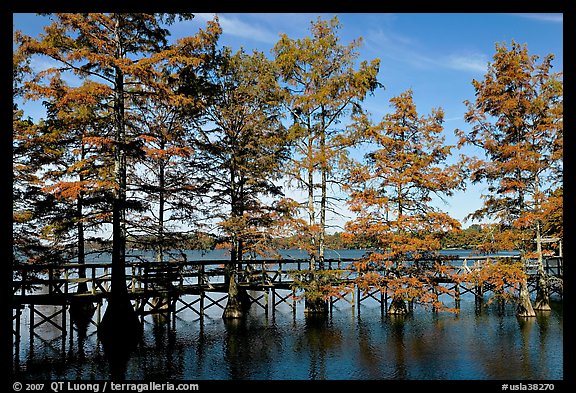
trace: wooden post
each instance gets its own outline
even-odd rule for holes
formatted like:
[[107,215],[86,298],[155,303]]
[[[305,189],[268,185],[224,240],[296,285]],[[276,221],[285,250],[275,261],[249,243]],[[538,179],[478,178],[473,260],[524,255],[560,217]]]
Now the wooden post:
[[64,291],[66,295],[69,293],[69,280],[68,282],[69,276],[69,271],[66,267],[65,272],[65,278],[64,276],[65,282],[65,287]]
[[477,306],[481,304],[483,300],[483,289],[481,284],[477,284],[475,287],[475,302]]
[[20,332],[21,326],[20,328],[21,318],[21,306],[22,305],[18,304],[16,310],[16,318],[15,316],[16,322],[15,334],[16,336],[16,350],[18,350],[19,346],[21,333]]
[[62,324],[62,353],[64,357],[66,353],[66,344],[67,328],[66,324],[67,320],[66,316],[67,312],[67,304],[64,303],[62,307],[62,318],[61,316]]
[[205,295],[203,290],[201,290],[200,293],[200,300],[199,304],[200,310],[199,309],[200,313],[199,314],[201,319],[203,318],[204,314],[204,297]]
[[279,262],[278,265],[278,282],[281,283],[282,281],[282,262]]
[[30,341],[30,345],[31,349],[33,348],[34,338],[34,324],[35,326],[34,319],[34,304],[30,304],[29,307],[30,312],[29,321],[29,329],[30,329],[29,333]]
[[360,315],[361,306],[361,302],[362,298],[361,297],[360,289],[357,285],[357,290],[358,306],[358,315]]
[[296,304],[295,291],[293,288],[292,292],[293,308],[292,306],[293,310],[293,316],[295,319],[296,315]]
[[25,290],[27,278],[27,269],[22,269],[22,282],[21,291],[21,295],[24,296],[26,291]]
[[457,281],[455,287],[455,307],[459,309],[460,307],[460,285]]
[[107,278],[108,276],[108,269],[107,265],[104,269],[104,287],[106,292],[109,292],[110,290],[110,283]]
[[48,270],[48,293],[49,295],[53,295],[53,267],[49,267]]
[[204,281],[204,264],[201,264],[199,270],[198,268],[198,273],[197,284],[201,292],[202,292],[202,288],[201,288]]
[[96,293],[96,267],[92,266],[91,270],[92,274],[92,291],[91,291],[94,296]]
[[388,294],[387,287],[385,287],[385,311],[387,314],[388,310],[388,302],[389,298]]

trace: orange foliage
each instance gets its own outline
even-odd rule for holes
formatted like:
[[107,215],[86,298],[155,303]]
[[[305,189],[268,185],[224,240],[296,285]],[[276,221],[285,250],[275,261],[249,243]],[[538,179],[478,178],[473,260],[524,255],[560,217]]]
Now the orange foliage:
[[509,301],[514,300],[518,297],[518,293],[520,289],[521,284],[527,280],[527,275],[524,271],[522,262],[516,261],[510,261],[503,259],[487,259],[480,268],[472,271],[465,276],[465,281],[472,283],[472,285],[481,285],[492,292],[494,295],[489,301],[490,303],[494,299],[500,299]]

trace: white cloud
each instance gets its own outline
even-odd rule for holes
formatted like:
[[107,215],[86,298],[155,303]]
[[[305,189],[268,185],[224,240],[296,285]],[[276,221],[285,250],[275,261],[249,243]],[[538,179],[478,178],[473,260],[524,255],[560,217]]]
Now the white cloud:
[[449,67],[458,70],[478,72],[486,72],[488,63],[489,61],[486,55],[479,53],[471,53],[467,54],[452,54],[447,57],[445,64]]
[[416,68],[427,68],[435,63],[435,60],[420,53],[412,48],[415,46],[415,43],[411,38],[404,36],[383,31],[382,29],[369,31],[366,35],[365,43],[367,48],[378,54],[410,65]]
[[463,120],[463,116],[454,116],[456,117],[452,117],[446,118],[445,117],[444,122],[450,122],[459,120]]
[[463,53],[427,54],[424,49],[418,47],[418,42],[412,38],[379,30],[373,30],[367,34],[366,45],[371,50],[384,56],[418,69],[432,69],[445,68],[463,71],[474,72],[485,72],[487,68],[488,58],[485,54],[474,52]]
[[[236,37],[248,39],[269,44],[274,44],[279,40],[278,34],[272,32],[261,25],[255,24],[251,24],[234,17],[230,17],[217,14],[219,19],[219,21],[223,34],[228,34]],[[207,14],[199,13],[194,16],[203,21],[213,20],[214,14]]]
[[563,14],[556,14],[528,13],[514,13],[516,14],[512,14],[512,15],[524,18],[531,19],[544,22],[561,23],[563,23]]

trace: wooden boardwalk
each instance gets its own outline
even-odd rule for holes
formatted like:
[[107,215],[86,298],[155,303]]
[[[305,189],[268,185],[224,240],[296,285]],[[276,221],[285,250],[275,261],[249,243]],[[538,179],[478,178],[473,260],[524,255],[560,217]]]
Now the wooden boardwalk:
[[[47,323],[62,331],[65,337],[67,329],[67,312],[73,304],[92,304],[96,312],[94,324],[99,324],[101,317],[101,307],[111,294],[111,265],[107,263],[92,263],[84,265],[76,264],[54,265],[21,265],[13,267],[13,332],[18,341],[20,336],[20,317],[24,309],[29,308],[29,321],[30,337],[34,336],[34,329]],[[224,260],[203,260],[197,261],[160,263],[156,262],[135,262],[126,264],[126,287],[135,309],[141,315],[170,312],[174,315],[189,309],[202,318],[207,308],[216,307],[224,309],[227,298],[227,286],[224,279]],[[309,272],[309,262],[304,260],[282,260],[271,259],[243,261],[238,273],[238,285],[246,289],[251,304],[261,307],[265,313],[274,312],[280,304],[288,305],[295,314],[298,293],[293,287],[294,275]],[[346,301],[359,312],[362,302],[371,299],[379,303],[384,311],[388,305],[388,294],[379,290],[361,291],[354,282],[359,273],[353,269],[353,259],[325,260],[324,268],[329,271],[334,283],[346,286],[349,290],[346,295],[329,299],[330,309],[337,301]],[[551,283],[551,293],[562,297],[563,257],[550,257],[545,259],[545,268]],[[452,258],[442,263],[449,264],[455,273],[468,273],[480,268],[487,259],[494,260],[494,257]],[[471,292],[476,297],[483,297],[487,288],[479,288],[470,283],[454,282],[447,276],[438,275],[435,280],[455,290],[458,296]],[[529,289],[534,292],[535,286],[536,265],[530,263],[525,267],[529,277]],[[84,283],[89,291],[77,293],[79,283]],[[50,314],[40,310],[45,305],[55,306]],[[82,269],[86,273],[79,276]]]

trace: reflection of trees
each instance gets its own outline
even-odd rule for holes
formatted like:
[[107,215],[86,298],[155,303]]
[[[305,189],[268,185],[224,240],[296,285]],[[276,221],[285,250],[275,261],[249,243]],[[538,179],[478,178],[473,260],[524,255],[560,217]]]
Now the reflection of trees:
[[537,370],[532,370],[531,363],[532,352],[530,343],[533,332],[535,332],[535,326],[538,322],[533,318],[518,318],[519,330],[520,328],[521,352],[522,356],[519,362],[522,371],[522,375],[526,375],[528,376],[532,375],[537,374]]
[[252,378],[257,375],[258,379],[263,378],[272,373],[278,354],[282,352],[281,334],[275,325],[267,326],[258,325],[264,321],[253,319],[232,319],[224,321],[226,333],[224,340],[224,358],[228,367],[228,379],[247,379]]
[[[386,351],[384,359],[388,362],[390,369],[390,379],[411,379],[415,377],[423,379],[442,379],[451,378],[453,367],[463,366],[459,362],[459,355],[462,348],[455,344],[460,343],[462,339],[459,335],[460,327],[456,329],[451,328],[449,320],[438,314],[430,314],[421,315],[417,313],[410,315],[390,315],[386,316],[387,336],[387,343],[384,350]],[[458,319],[457,324],[463,323]]]
[[308,316],[305,320],[304,329],[304,333],[297,338],[294,349],[298,352],[304,352],[308,354],[310,359],[309,376],[310,380],[326,379],[326,356],[328,352],[342,344],[342,337],[341,332],[334,329],[326,318],[322,316]]
[[[562,319],[562,314],[553,316],[549,311],[536,311],[536,321],[533,319],[517,319],[522,332],[523,356],[528,359],[532,353],[533,355],[534,363],[532,368],[527,370],[530,374],[536,378],[541,378],[550,379],[550,372],[555,370],[549,370],[549,360],[557,356],[563,357],[563,346],[554,347],[554,343],[548,340],[555,335],[550,336],[550,330],[553,324],[557,322],[556,318]],[[533,345],[531,345],[530,337],[535,334],[538,334],[537,341],[533,341]],[[554,308],[554,302],[551,302],[551,307]]]
[[381,358],[378,354],[378,351],[382,351],[382,348],[376,348],[373,343],[372,334],[369,324],[363,321],[358,316],[358,337],[357,335],[359,346],[359,359],[362,370],[369,374],[371,379],[377,379],[381,378],[380,368],[381,370]]
[[[490,379],[522,379],[549,378],[551,371],[547,362],[550,358],[550,343],[545,344],[541,341],[545,339],[548,324],[544,319],[524,318],[514,318],[515,310],[511,306],[506,307],[504,316],[496,305],[484,308],[482,314],[477,316],[470,338],[469,362],[476,364],[479,369],[483,369],[483,376]],[[540,334],[540,348],[535,347],[534,334]],[[539,361],[534,363],[535,356],[540,356]],[[540,327],[539,333],[536,325]]]
[[406,362],[405,323],[406,325],[407,316],[401,316],[390,315],[389,318],[391,329],[391,335],[395,360],[394,379],[407,379],[408,377]]
[[[562,379],[562,309],[537,314],[537,318],[517,319],[514,305],[506,305],[504,316],[495,304],[488,305],[477,315],[471,303],[457,319],[444,314],[416,313],[410,316],[380,316],[381,320],[367,312],[360,317],[353,314],[351,319],[311,318],[292,320],[290,313],[276,322],[275,317],[263,319],[259,314],[251,316],[239,325],[227,325],[219,318],[190,322],[178,321],[177,329],[159,316],[146,316],[144,340],[126,363],[114,361],[115,370],[107,368],[109,355],[97,340],[96,329],[92,324],[82,331],[75,327],[66,338],[66,352],[62,352],[62,337],[58,329],[47,323],[38,328],[34,348],[23,355],[25,372],[41,378],[108,378],[111,370],[116,377],[156,379],[280,379],[297,376],[306,379],[348,378],[355,379],[444,379],[468,377],[475,379]],[[351,370],[351,375],[332,374],[337,369]],[[24,346],[28,341],[29,329],[23,329]],[[298,367],[283,375],[281,367]]]
[[147,347],[142,347],[142,351],[139,355],[140,359],[134,363],[142,362],[144,371],[146,378],[163,380],[168,376],[172,377],[181,370],[183,360],[180,349],[176,347],[176,332],[172,329],[170,315],[166,313],[151,314],[152,323],[151,336],[153,342],[151,346]]
[[[72,328],[70,334],[70,342],[68,354],[69,359],[73,359],[76,358],[80,362],[84,362],[86,357],[85,350],[86,341],[89,322],[81,321],[83,322],[77,321],[75,324],[75,328]],[[74,339],[73,334],[75,330],[76,334],[76,341],[77,349],[74,348]]]

